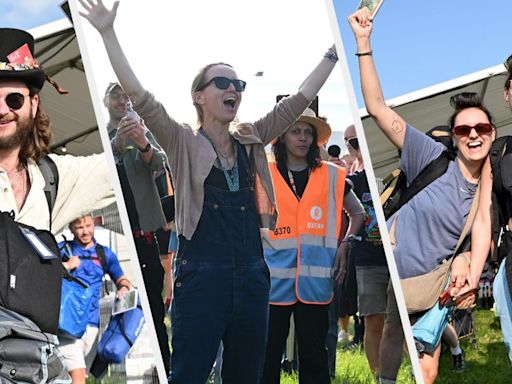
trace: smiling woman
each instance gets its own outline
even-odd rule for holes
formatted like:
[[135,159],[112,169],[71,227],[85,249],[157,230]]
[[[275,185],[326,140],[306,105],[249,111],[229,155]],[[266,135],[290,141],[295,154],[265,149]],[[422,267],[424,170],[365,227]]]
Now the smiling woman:
[[[472,237],[472,256],[470,261],[467,255],[455,253],[459,248],[459,239],[464,240],[464,223],[473,224],[471,212],[479,203],[484,213],[490,209],[490,190],[488,182],[479,186],[480,177],[485,170],[486,181],[490,171],[484,164],[495,136],[492,116],[483,104],[478,94],[462,93],[452,97],[451,104],[454,110],[449,120],[453,143],[457,150],[455,161],[451,161],[445,173],[429,184],[406,203],[388,221],[394,255],[410,318],[414,322],[432,308],[436,310],[438,296],[451,278],[456,284],[452,297],[477,285],[490,244],[490,224],[488,220],[476,220],[472,231],[480,230],[479,237]],[[363,8],[349,17],[349,22],[355,36],[359,63],[362,91],[367,110],[387,138],[401,151],[400,166],[409,186],[429,163],[440,156],[447,148],[406,123],[403,118],[383,102],[384,97],[373,59],[370,38],[373,26],[373,21],[368,8]],[[386,322],[381,348],[381,380],[386,383],[395,381],[402,358],[403,332],[394,295],[389,295]],[[425,383],[432,383],[436,379],[441,342],[435,341],[433,351],[417,350],[421,354],[420,363]],[[459,308],[467,308],[475,299],[474,293],[459,304]],[[429,280],[424,276],[437,276],[438,285],[433,277]],[[483,191],[479,201],[477,192],[479,188]],[[423,277],[428,285],[417,283]],[[419,303],[422,297],[421,303],[413,307],[412,302]],[[443,275],[435,273],[444,270]]]
[[267,328],[269,291],[270,285],[268,269],[263,258],[259,227],[274,228],[276,220],[275,199],[264,147],[280,134],[297,119],[314,98],[334,67],[338,57],[331,47],[294,95],[283,99],[264,117],[251,123],[233,124],[240,106],[245,85],[231,66],[222,62],[210,64],[202,68],[192,82],[191,97],[197,112],[199,127],[193,128],[186,124],[180,124],[170,117],[153,95],[144,89],[132,70],[117,39],[113,26],[119,2],[110,11],[99,1],[81,1],[84,11],[80,13],[100,32],[112,65],[122,87],[134,103],[134,107],[167,153],[175,188],[176,226],[179,237],[179,246],[176,260],[174,296],[171,309],[172,327],[172,352],[169,383],[204,383],[207,379],[220,342],[224,344],[223,367],[223,380],[227,383],[258,383],[261,375]]

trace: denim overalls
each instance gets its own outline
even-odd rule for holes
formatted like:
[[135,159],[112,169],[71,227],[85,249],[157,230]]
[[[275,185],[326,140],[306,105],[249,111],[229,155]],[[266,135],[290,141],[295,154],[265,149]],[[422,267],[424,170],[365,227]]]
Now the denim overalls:
[[[200,220],[191,241],[180,236],[175,268],[174,297],[171,308],[172,352],[169,384],[205,384],[213,364],[221,339],[224,346],[222,374],[224,384],[239,383],[259,383],[263,365],[267,333],[270,280],[268,269],[264,261],[258,222],[253,193],[253,183],[251,179],[248,187],[232,192],[214,187],[205,183],[204,204]],[[244,147],[237,143],[239,168],[243,166],[248,170],[249,161]]]

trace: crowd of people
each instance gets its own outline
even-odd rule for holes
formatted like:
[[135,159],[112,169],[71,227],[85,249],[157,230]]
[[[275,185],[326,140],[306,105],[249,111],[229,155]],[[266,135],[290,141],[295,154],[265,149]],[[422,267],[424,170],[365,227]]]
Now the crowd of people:
[[[500,228],[508,226],[511,214],[507,177],[493,177],[494,164],[488,159],[497,135],[492,116],[477,93],[461,93],[450,98],[454,112],[447,118],[454,148],[446,171],[402,205],[387,221],[402,290],[395,292],[391,281],[355,125],[344,128],[344,141],[348,152],[342,156],[340,146],[329,145],[331,125],[310,106],[339,59],[335,47],[330,48],[294,94],[278,101],[270,112],[256,121],[239,124],[237,114],[246,85],[231,65],[221,62],[205,65],[191,82],[191,100],[197,112],[197,127],[175,121],[156,97],[142,86],[131,67],[113,29],[118,3],[109,11],[101,2],[83,1],[81,14],[99,32],[118,80],[107,85],[103,101],[109,115],[108,132],[161,354],[169,383],[206,383],[215,363],[222,366],[222,383],[279,384],[292,315],[294,324],[299,383],[329,383],[335,376],[335,359],[339,341],[347,339],[349,317],[355,318],[354,346],[362,345],[373,378],[382,384],[396,383],[404,348],[404,334],[398,303],[404,300],[410,323],[416,325],[445,305],[441,298],[448,285],[448,300],[458,309],[470,309],[492,244],[500,249],[500,268],[495,280],[494,296],[499,308],[503,336],[512,362],[511,271],[506,230],[497,244],[493,235],[493,193],[500,210]],[[0,152],[1,212],[11,211],[15,222],[57,234],[67,225],[75,238],[59,244],[58,264],[90,288],[93,296],[85,314],[87,327],[82,336],[59,333],[62,361],[74,384],[84,384],[94,356],[99,329],[99,304],[103,276],[108,274],[116,286],[118,299],[135,286],[125,275],[114,252],[95,241],[92,211],[114,202],[104,155],[81,157],[48,155],[51,132],[39,95],[47,74],[34,61],[20,65],[10,64],[0,68]],[[370,44],[373,20],[365,7],[348,18],[356,39],[362,91],[367,110],[391,143],[400,151],[400,168],[410,185],[429,164],[447,151],[446,146],[414,128],[385,103]],[[423,381],[432,383],[437,379],[441,346],[440,337],[429,349],[417,342]],[[0,60],[10,61],[6,57],[26,42],[33,53],[33,38],[24,31],[3,29],[0,34]],[[454,369],[464,370],[464,355],[455,330],[445,316],[437,322],[453,356]],[[48,157],[58,172],[58,188],[50,203],[40,161]],[[508,60],[504,99],[512,111],[512,59]],[[46,332],[57,333],[57,323],[48,327],[30,310],[23,314]],[[8,308],[7,293],[0,290],[0,306]],[[505,163],[512,148],[505,145],[500,162]],[[165,318],[167,310],[170,317],[170,343]]]

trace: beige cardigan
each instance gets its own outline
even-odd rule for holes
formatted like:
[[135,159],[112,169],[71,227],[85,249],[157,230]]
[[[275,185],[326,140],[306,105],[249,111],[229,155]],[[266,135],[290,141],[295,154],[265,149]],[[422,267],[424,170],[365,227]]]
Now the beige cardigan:
[[[176,208],[175,221],[178,234],[182,234],[188,239],[192,238],[202,213],[204,194],[204,183],[216,159],[216,153],[208,140],[195,129],[186,124],[181,124],[172,119],[167,113],[162,104],[157,101],[152,94],[147,91],[133,107],[144,120],[146,126],[151,130],[158,142],[166,152],[168,157],[175,190],[175,204]],[[289,126],[294,123],[309,104],[305,96],[300,93],[282,99],[267,115],[252,123],[244,123],[230,126],[230,132],[235,139],[245,146],[251,162],[251,169],[256,175],[255,199],[260,219],[260,226],[274,229],[277,218],[274,192],[265,152],[265,146],[282,133]]]

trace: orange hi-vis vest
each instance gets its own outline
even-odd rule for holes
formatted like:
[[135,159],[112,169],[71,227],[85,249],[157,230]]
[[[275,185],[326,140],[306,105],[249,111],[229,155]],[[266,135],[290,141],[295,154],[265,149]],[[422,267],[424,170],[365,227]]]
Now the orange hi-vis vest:
[[333,297],[333,282],[332,273],[337,249],[341,223],[346,170],[325,162],[312,171],[300,202],[277,168],[275,163],[269,164],[275,191],[278,214],[277,226],[274,231],[264,229],[262,237],[265,258],[270,270],[271,282],[270,303],[276,305],[292,305],[298,301],[308,304],[329,304]]

